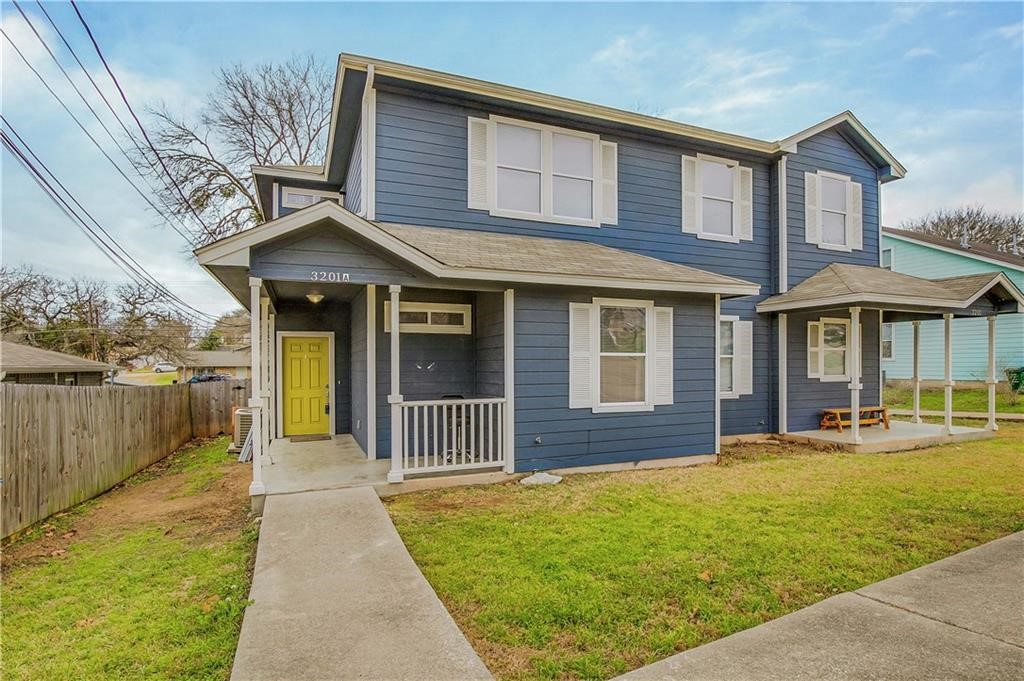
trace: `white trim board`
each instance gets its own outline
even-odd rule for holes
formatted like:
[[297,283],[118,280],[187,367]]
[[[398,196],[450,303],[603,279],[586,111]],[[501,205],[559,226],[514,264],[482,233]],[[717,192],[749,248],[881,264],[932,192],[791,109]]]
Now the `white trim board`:
[[328,390],[329,420],[330,429],[328,434],[332,436],[336,435],[336,423],[337,416],[335,409],[336,378],[335,373],[335,335],[333,331],[277,331],[275,335],[275,373],[274,382],[276,421],[276,432],[279,437],[285,437],[283,430],[283,415],[282,350],[282,337],[328,337],[329,369],[329,379],[330,389]]

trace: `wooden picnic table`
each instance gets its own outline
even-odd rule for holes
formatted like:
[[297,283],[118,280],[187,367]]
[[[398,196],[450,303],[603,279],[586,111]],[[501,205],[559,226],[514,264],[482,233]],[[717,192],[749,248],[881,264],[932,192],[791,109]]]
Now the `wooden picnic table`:
[[[839,433],[843,432],[843,427],[852,425],[851,417],[852,413],[852,408],[831,408],[823,410],[823,414],[819,429],[824,430],[835,427]],[[859,408],[859,424],[868,426],[882,423],[886,431],[890,429],[889,413],[887,408],[883,406],[864,406]]]

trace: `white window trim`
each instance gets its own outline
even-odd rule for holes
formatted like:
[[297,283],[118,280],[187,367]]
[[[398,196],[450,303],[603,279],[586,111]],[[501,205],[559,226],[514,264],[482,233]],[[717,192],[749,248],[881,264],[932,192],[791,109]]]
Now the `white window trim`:
[[737,368],[735,350],[736,340],[734,323],[740,321],[740,317],[735,315],[720,315],[718,333],[719,333],[718,352],[718,357],[719,367],[722,354],[720,330],[721,322],[728,322],[733,325],[733,353],[730,357],[733,359],[732,370],[731,391],[719,391],[719,397],[723,399],[737,399],[741,396],[736,390],[736,381]]
[[[893,247],[883,247],[880,254],[879,266],[884,269],[888,269],[890,271],[895,271],[894,267],[895,265],[895,255]],[[885,252],[888,252],[890,262],[888,267],[885,266],[884,261]]]
[[[490,205],[489,214],[494,216],[587,227],[600,227],[602,223],[602,190],[603,184],[601,139],[599,135],[543,124],[536,123],[492,114],[489,118],[492,125],[501,124],[539,130],[541,134],[541,160],[540,213],[497,208],[497,148],[495,127],[493,153],[488,154],[488,177],[491,185],[488,189]],[[587,177],[558,174],[558,176],[586,180],[592,182],[592,218],[588,220],[554,214],[553,207],[553,152],[552,137],[554,133],[586,139],[592,142],[592,160],[593,177]],[[528,172],[537,173],[536,169],[517,168]],[[501,166],[507,168],[518,169],[514,166]]]
[[[819,180],[818,213],[818,248],[842,252],[852,253],[854,249],[851,245],[851,230],[849,219],[850,206],[846,205],[846,210],[842,212],[844,220],[845,245],[833,244],[824,241],[824,220],[823,216],[824,212],[839,213],[839,211],[827,210],[823,207],[823,199],[824,193],[821,189],[821,184]],[[820,177],[824,177],[843,182],[848,184],[854,180],[849,176],[822,170],[818,170],[816,174]]]
[[[696,180],[697,198],[701,205],[697,237],[703,239],[733,243],[740,243],[739,228],[739,214],[740,194],[739,162],[735,160],[699,153],[696,155],[698,172]],[[703,202],[705,195],[702,188],[702,178],[700,168],[700,161],[707,161],[725,165],[731,169],[733,188],[733,196],[731,200],[732,226],[732,235],[726,235],[704,231]],[[725,199],[709,195],[707,198],[724,201]]]
[[[638,412],[654,410],[654,399],[653,392],[654,384],[653,375],[655,356],[653,341],[656,337],[654,306],[654,302],[650,300],[639,300],[604,298],[594,298],[592,302],[593,306],[592,325],[592,372],[593,400],[592,413]],[[601,307],[631,307],[644,308],[645,314],[645,389],[643,402],[601,404],[600,372],[601,356],[600,343]]]
[[[407,301],[401,301],[400,306],[400,312],[428,312],[428,324],[403,323],[399,326],[401,333],[436,334],[444,334],[465,335],[472,334],[472,304],[436,303],[430,303]],[[463,313],[465,322],[460,326],[446,325],[435,325],[430,322],[431,314],[436,312],[450,313],[448,312]],[[391,301],[384,301],[384,333],[391,333],[390,309]]]
[[[883,322],[880,326],[879,335],[879,356],[881,361],[891,361],[895,359],[896,339],[896,329],[895,324],[891,322],[887,323]],[[889,340],[890,346],[890,352],[888,357],[885,356],[884,351],[884,346],[885,342],[884,335],[884,330],[887,326],[890,330],[891,335]]]
[[312,204],[301,204],[289,203],[286,199],[288,192],[304,194],[321,197],[322,199],[339,201],[341,193],[324,190],[308,189],[304,188],[287,186],[283,185],[280,189],[280,207],[286,208],[297,209],[305,208]]
[[[808,320],[807,344],[805,351],[808,356],[808,365],[811,348],[810,343],[810,330],[812,324],[818,324],[817,338],[818,342],[817,346],[818,354],[817,368],[815,372],[808,371],[808,378],[815,378],[822,382],[850,382],[850,353],[851,331],[851,320],[847,318],[833,318],[823,317],[816,320]],[[825,324],[843,324],[846,328],[846,343],[844,347],[844,375],[824,375],[824,328]],[[836,350],[840,348],[830,348]]]

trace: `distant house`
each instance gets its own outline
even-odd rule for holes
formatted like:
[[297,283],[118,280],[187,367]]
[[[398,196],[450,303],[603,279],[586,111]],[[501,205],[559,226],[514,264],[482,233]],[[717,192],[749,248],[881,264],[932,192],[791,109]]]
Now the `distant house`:
[[[957,276],[1002,272],[1019,288],[1024,286],[1024,257],[979,244],[964,245],[960,242],[922,233],[885,227],[882,233],[882,266],[894,271],[920,277],[938,279]],[[983,317],[955,319],[952,327],[953,379],[963,381],[982,381],[987,376],[987,320]],[[882,332],[882,367],[887,379],[904,379],[912,377],[912,326],[910,322],[884,325]],[[996,322],[996,368],[1000,377],[1004,368],[1024,366],[1024,313],[998,315]],[[941,379],[943,375],[943,323],[940,319],[921,322],[921,378],[926,379]]]
[[182,381],[189,381],[193,376],[211,374],[221,374],[240,379],[250,378],[250,370],[251,356],[249,347],[226,350],[206,351],[192,351],[180,369],[180,377]]
[[3,340],[0,344],[0,374],[4,383],[81,386],[98,386],[103,384],[104,380],[116,367],[111,365],[67,354],[23,345]]

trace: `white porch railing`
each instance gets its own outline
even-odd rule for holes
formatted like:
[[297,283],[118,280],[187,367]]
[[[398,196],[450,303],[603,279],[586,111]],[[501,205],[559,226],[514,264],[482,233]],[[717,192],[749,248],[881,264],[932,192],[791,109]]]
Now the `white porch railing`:
[[408,401],[400,402],[403,446],[402,458],[403,472],[409,474],[498,467],[504,465],[504,438],[505,398],[483,398],[479,399]]

